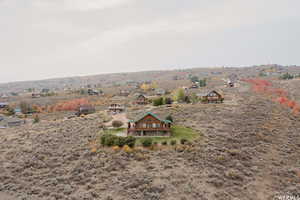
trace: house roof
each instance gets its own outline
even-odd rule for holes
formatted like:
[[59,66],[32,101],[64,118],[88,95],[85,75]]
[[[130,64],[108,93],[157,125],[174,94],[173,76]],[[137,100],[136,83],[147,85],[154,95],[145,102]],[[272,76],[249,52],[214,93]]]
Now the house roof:
[[221,94],[214,90],[211,90],[213,91],[199,93],[197,95],[198,97],[202,97],[207,96],[211,93],[215,93],[222,96]]
[[138,122],[139,121],[148,115],[150,115],[157,119],[158,120],[165,123],[173,123],[169,120],[165,120],[161,119],[158,115],[151,112],[146,112],[146,113],[138,117],[136,118],[138,119],[133,120],[129,120],[129,122]]
[[79,110],[82,110],[80,111],[85,110],[93,110],[96,108],[91,105],[82,105],[79,107]]
[[142,97],[146,99],[148,98],[144,95],[142,94],[140,94],[136,97],[138,98]]

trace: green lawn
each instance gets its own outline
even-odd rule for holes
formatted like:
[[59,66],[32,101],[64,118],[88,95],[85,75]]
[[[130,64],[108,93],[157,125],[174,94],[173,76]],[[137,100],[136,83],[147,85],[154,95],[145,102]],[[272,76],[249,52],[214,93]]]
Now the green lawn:
[[126,130],[126,128],[116,128],[112,129],[108,129],[104,131],[104,134],[113,134],[114,135],[121,132],[125,132]]
[[201,136],[201,134],[190,128],[188,128],[181,126],[174,126],[171,128],[172,132],[171,137],[141,137],[137,138],[137,145],[141,144],[141,141],[146,138],[152,138],[153,142],[156,142],[160,144],[162,143],[160,142],[167,141],[169,145],[170,141],[175,140],[179,143],[181,139],[187,139],[188,141],[192,141]]
[[[171,132],[171,137],[137,137],[136,140],[136,145],[141,145],[141,142],[146,138],[151,138],[153,142],[158,142],[156,143],[160,144],[164,141],[167,141],[169,145],[172,140],[176,140],[177,142],[177,144],[179,144],[181,139],[187,139],[188,141],[192,141],[201,136],[201,134],[190,128],[188,128],[181,126],[174,126],[171,128],[172,134]],[[104,131],[104,134],[110,134],[115,135],[118,133],[127,131],[126,130],[126,128],[116,128],[112,129],[108,129]]]

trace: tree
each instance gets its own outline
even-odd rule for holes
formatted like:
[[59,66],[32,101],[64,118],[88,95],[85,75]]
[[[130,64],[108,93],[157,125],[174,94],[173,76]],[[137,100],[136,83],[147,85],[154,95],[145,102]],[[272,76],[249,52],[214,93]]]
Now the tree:
[[206,85],[206,79],[201,79],[203,80],[199,80],[199,86],[202,87],[206,87],[207,83]]
[[191,103],[189,96],[185,96],[184,98],[184,102],[187,103]]
[[158,88],[158,84],[154,81],[152,82],[150,87],[152,87],[149,89],[153,89],[153,90]]
[[132,136],[127,136],[129,137],[125,137],[125,142],[129,147],[133,148],[135,146],[136,138]]
[[168,120],[172,122],[173,122],[173,117],[170,115],[169,114],[166,118],[166,120]]
[[179,88],[176,92],[174,98],[174,100],[180,102],[184,102],[185,98],[185,93],[183,88]]
[[35,88],[29,88],[26,90],[30,93],[35,91]]
[[197,103],[199,100],[196,94],[194,93],[192,93],[190,97],[191,102],[193,103]]
[[191,82],[195,83],[198,82],[199,82],[199,78],[196,76],[191,76],[190,78]]
[[145,91],[145,92],[150,90],[151,89],[151,85],[149,84],[144,83],[139,87]]
[[31,105],[26,102],[21,102],[20,104],[20,108],[22,113],[25,114],[33,113],[33,109]]
[[142,140],[142,146],[145,147],[150,147],[152,145],[153,141],[151,138],[144,138],[146,139]]
[[79,95],[83,95],[87,94],[86,90],[84,89],[80,89],[79,93],[81,94]]
[[153,100],[153,105],[155,106],[159,106],[164,104],[164,100],[163,97],[160,97]]
[[169,97],[168,97],[164,99],[164,104],[172,104],[172,99]]
[[54,106],[53,110],[56,111],[76,111],[80,106],[85,105],[91,105],[88,100],[83,98],[84,99],[75,99],[59,103]]
[[284,80],[289,80],[294,78],[294,76],[290,74],[288,72],[284,74],[280,77],[280,78]]
[[260,77],[264,77],[268,75],[264,72],[262,70],[259,74]]

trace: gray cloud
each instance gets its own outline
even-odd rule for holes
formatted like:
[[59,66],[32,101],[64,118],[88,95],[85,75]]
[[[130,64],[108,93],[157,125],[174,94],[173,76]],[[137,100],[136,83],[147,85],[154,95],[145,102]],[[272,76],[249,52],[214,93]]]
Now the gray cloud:
[[125,0],[0,0],[0,67],[6,69],[0,75],[0,82],[47,78],[51,77],[113,72],[158,69],[166,69],[177,67],[228,65],[245,65],[266,63],[270,61],[283,64],[299,64],[299,58],[296,54],[300,41],[298,37],[300,29],[298,25],[300,20],[300,14],[298,10],[300,2],[296,0],[254,0],[250,1],[230,0],[211,1],[197,0],[184,1],[180,0],[155,0],[149,1]]
[[128,4],[134,0],[108,0],[110,1],[104,0],[88,0],[90,1],[82,0],[51,0],[53,1],[45,0],[32,0],[32,5],[37,8],[40,8],[48,10],[50,9],[55,10],[83,11],[100,10],[116,7]]

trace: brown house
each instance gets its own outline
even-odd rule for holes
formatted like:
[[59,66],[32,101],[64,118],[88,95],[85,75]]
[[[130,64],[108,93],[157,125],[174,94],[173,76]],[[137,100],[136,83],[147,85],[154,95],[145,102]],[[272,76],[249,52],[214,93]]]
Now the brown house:
[[213,91],[206,93],[196,95],[201,98],[201,102],[206,103],[222,103],[224,99],[223,96],[214,90]]
[[129,120],[128,125],[127,134],[133,136],[154,136],[167,137],[171,135],[171,126],[172,122],[168,120],[163,120],[161,119],[156,115],[150,112],[147,112],[146,114],[136,120]]
[[116,113],[121,112],[125,110],[124,106],[122,106],[119,104],[111,104],[108,109],[109,111],[114,112]]
[[95,113],[96,110],[94,109],[96,108],[90,105],[83,105],[79,107],[77,112],[74,114],[78,116],[82,115],[86,115],[90,114]]
[[130,92],[127,90],[121,90],[119,94],[119,96],[124,96],[125,97],[129,96]]
[[31,96],[33,98],[40,98],[41,96],[41,94],[39,93],[32,93]]
[[0,102],[0,109],[5,109],[9,107],[9,104],[5,102]]
[[136,99],[135,103],[139,105],[145,105],[149,103],[149,101],[145,96],[141,94],[142,95],[139,95]]

